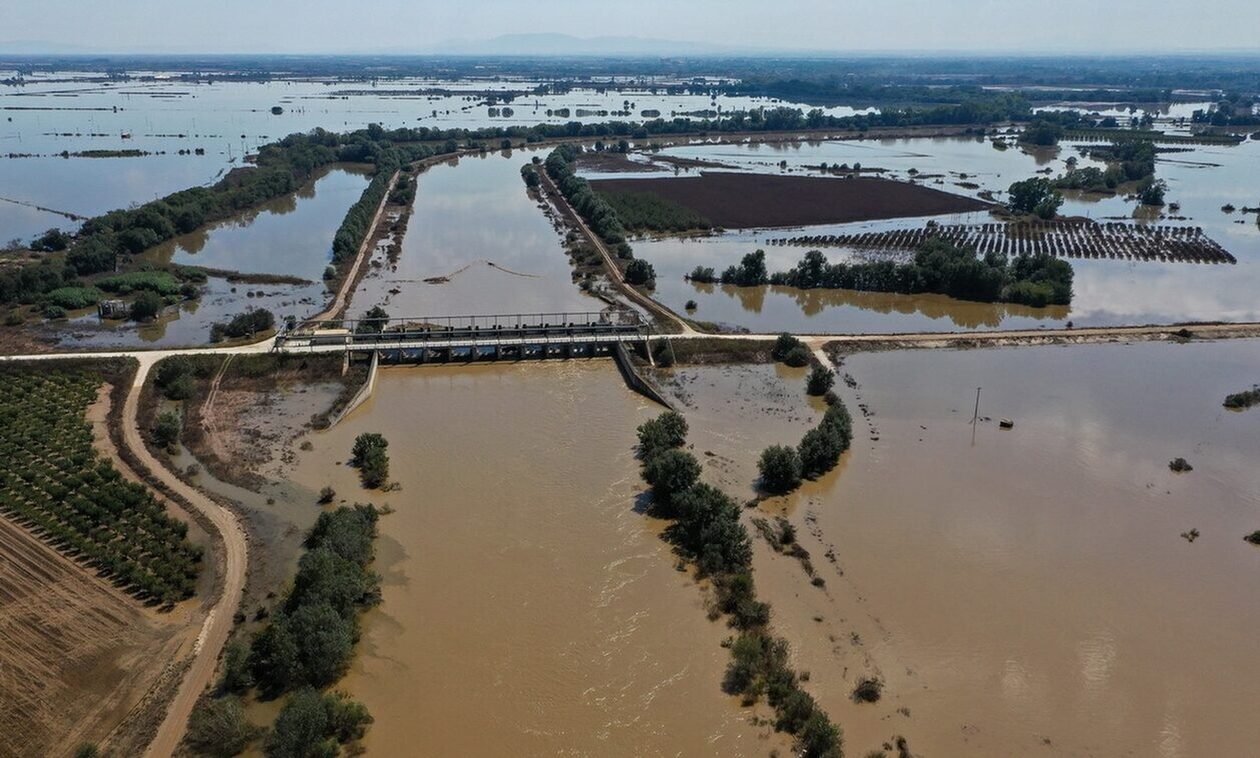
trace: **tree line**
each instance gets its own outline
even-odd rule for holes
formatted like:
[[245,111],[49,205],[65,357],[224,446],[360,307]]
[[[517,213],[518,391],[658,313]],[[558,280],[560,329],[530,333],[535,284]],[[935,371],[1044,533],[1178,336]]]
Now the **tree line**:
[[680,555],[694,564],[700,576],[708,578],[716,589],[719,609],[738,632],[723,683],[725,691],[741,695],[748,706],[764,697],[775,710],[775,729],[795,735],[800,756],[839,757],[842,750],[842,734],[801,685],[801,677],[789,666],[787,641],[769,631],[771,606],[757,599],[753,577],[751,538],[740,519],[741,508],[731,497],[717,488],[699,481],[702,466],[685,447],[688,427],[682,415],[670,411],[639,426],[638,437],[643,479],[651,486],[653,515],[672,521],[664,534]]
[[824,288],[909,294],[928,293],[943,294],[959,299],[983,302],[1011,302],[1040,307],[1051,304],[1069,304],[1072,296],[1073,271],[1070,264],[1047,254],[1022,254],[1012,259],[1001,253],[991,252],[979,258],[973,250],[956,246],[934,237],[927,241],[915,254],[914,261],[906,263],[887,261],[829,263],[821,251],[810,251],[790,271],[774,273],[769,280],[771,284],[786,285],[803,289]]

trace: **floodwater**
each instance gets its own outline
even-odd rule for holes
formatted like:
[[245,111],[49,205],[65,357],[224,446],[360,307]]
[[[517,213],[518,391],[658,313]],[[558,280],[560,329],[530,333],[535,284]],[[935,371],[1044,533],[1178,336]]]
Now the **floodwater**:
[[[396,264],[391,264],[382,250],[374,255],[372,268],[356,290],[349,310],[358,316],[375,305],[383,305],[392,317],[594,311],[604,308],[602,301],[583,294],[573,282],[569,258],[554,227],[527,192],[519,171],[538,151],[515,151],[467,157],[434,166],[418,176],[415,204]],[[434,277],[445,277],[443,284],[423,281]]]
[[[812,672],[808,687],[845,731],[848,753],[859,755],[902,733],[915,754],[993,756],[1040,754],[1178,756],[1251,754],[1260,732],[1253,713],[1260,700],[1260,660],[1253,640],[1260,616],[1255,587],[1260,550],[1241,539],[1260,525],[1260,412],[1234,413],[1220,407],[1225,395],[1252,386],[1260,375],[1260,341],[890,352],[851,356],[842,367],[858,384],[838,388],[855,417],[855,446],[835,472],[763,507],[791,518],[827,587],[814,589],[795,560],[773,554],[757,540],[757,583],[774,608],[775,626],[793,643],[796,665]],[[818,418],[819,408],[803,396],[803,379],[773,367],[681,369],[675,392],[687,398],[695,447],[713,452],[705,473],[735,494],[745,494],[755,476],[755,455],[766,444],[795,441]],[[849,697],[858,677],[873,674],[885,681],[883,700],[856,706]],[[1186,457],[1195,470],[1175,475],[1167,462]],[[974,442],[971,420],[977,385],[983,387]],[[1001,417],[1013,419],[1013,430],[998,429]],[[1180,536],[1193,528],[1202,535],[1192,542]]]
[[[719,689],[728,654],[719,644],[730,630],[706,619],[701,592],[658,537],[659,524],[636,509],[642,488],[633,449],[635,426],[658,409],[626,389],[612,361],[596,361],[383,370],[373,398],[334,429],[310,436],[315,451],[300,454],[293,478],[313,490],[330,483],[342,497],[385,504],[395,510],[381,520],[376,569],[384,578],[383,604],[365,616],[359,652],[350,674],[337,685],[368,705],[376,720],[364,743],[369,754],[496,755],[763,755],[784,741],[746,723],[753,710],[742,709]],[[391,475],[402,490],[385,494],[360,490],[354,470],[342,465],[357,433],[381,432],[390,443]]]
[[[1137,262],[1113,260],[1074,260],[1075,294],[1071,307],[1038,309],[956,302],[942,309],[937,299],[918,296],[803,292],[789,288],[754,288],[754,293],[684,281],[683,276],[699,264],[722,270],[753,250],[765,249],[770,271],[789,270],[810,248],[771,245],[770,240],[799,235],[837,234],[922,226],[923,218],[787,229],[730,232],[705,238],[640,240],[634,243],[635,255],[651,262],[657,271],[657,298],[679,312],[690,299],[698,303],[693,318],[757,332],[792,331],[801,333],[947,331],[997,327],[1008,328],[1120,325],[1216,320],[1260,320],[1260,308],[1253,295],[1260,283],[1260,230],[1255,214],[1222,213],[1223,205],[1255,207],[1260,201],[1253,178],[1260,169],[1260,142],[1251,140],[1237,146],[1187,146],[1188,151],[1160,154],[1156,174],[1169,184],[1168,201],[1180,203],[1182,220],[1159,220],[1161,224],[1199,226],[1239,259],[1236,265]],[[719,145],[702,143],[665,149],[667,155],[713,161],[741,170],[779,172],[782,160],[791,172],[808,172],[823,162],[887,169],[886,176],[973,196],[985,191],[1002,192],[1013,182],[1042,172],[1063,173],[1068,157],[1077,157],[1080,166],[1103,165],[1078,154],[1077,145],[1066,143],[1057,150],[995,150],[988,142],[971,138]],[[1061,210],[1062,215],[1150,222],[1155,220],[1125,197],[1103,197],[1070,195]],[[985,222],[989,217],[982,213],[935,217],[942,224]],[[853,255],[837,247],[823,249],[834,261]]]
[[318,282],[332,258],[332,240],[348,208],[358,201],[369,180],[369,168],[349,163],[328,168],[293,194],[274,199],[234,218],[210,225],[168,241],[144,254],[159,264],[176,263],[246,273],[290,275]]
[[[702,110],[729,111],[781,104],[765,98],[711,96],[701,87],[687,95],[654,94],[651,86],[672,83],[666,80],[601,83],[598,89],[577,87],[563,94],[517,96],[513,102],[493,106],[475,93],[532,90],[538,82],[499,80],[445,81],[412,77],[378,82],[343,82],[330,78],[252,82],[187,82],[178,80],[179,72],[131,72],[156,78],[148,81],[110,82],[100,75],[77,72],[36,72],[21,86],[0,86],[0,196],[85,216],[152,200],[186,187],[210,183],[260,146],[292,133],[321,128],[344,133],[376,122],[386,127],[468,128],[617,120],[644,121],[644,110],[659,110],[663,117]],[[73,229],[78,224],[57,214],[0,201],[0,240],[27,239],[50,227]],[[60,157],[59,153],[90,150],[142,150],[152,154],[136,158]],[[873,110],[842,107],[823,109],[838,116]],[[629,107],[628,116],[598,115]],[[18,72],[0,70],[0,80]],[[438,88],[445,94],[420,94]]]

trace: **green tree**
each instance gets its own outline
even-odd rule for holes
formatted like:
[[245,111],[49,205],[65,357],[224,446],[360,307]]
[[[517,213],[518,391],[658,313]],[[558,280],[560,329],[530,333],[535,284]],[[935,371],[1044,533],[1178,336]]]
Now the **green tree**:
[[655,287],[656,274],[652,265],[646,261],[639,259],[635,259],[630,261],[625,270],[625,278],[627,282],[633,285],[641,285],[650,289]]
[[687,422],[681,414],[673,411],[667,411],[656,418],[645,422],[638,427],[637,431],[639,442],[640,457],[647,460],[659,453],[672,448],[680,447],[685,443],[688,430]]
[[153,431],[153,442],[163,448],[172,448],[179,439],[182,428],[180,416],[176,411],[165,411],[158,415]]
[[793,448],[782,445],[773,445],[764,450],[759,461],[762,488],[773,493],[782,493],[790,491],[799,485],[802,473],[802,466],[800,456]]
[[270,758],[310,758],[314,756],[335,756],[339,753],[335,737],[331,737],[328,713],[323,697],[316,691],[308,689],[296,693],[285,705],[277,717],[274,727],[265,744],[265,753]]
[[1063,197],[1053,187],[1049,179],[1037,177],[1013,183],[1009,186],[1007,208],[1014,214],[1034,214],[1044,219],[1054,218],[1063,202]]
[[250,654],[249,646],[243,640],[237,639],[228,643],[224,650],[221,673],[218,685],[219,691],[225,693],[238,693],[246,690],[254,684],[249,660]]
[[[804,345],[799,339],[792,335],[787,333],[783,333],[778,336],[774,345],[771,351],[771,356],[777,361],[784,361],[791,350],[797,347],[804,347]],[[821,259],[821,253],[817,254]]]
[[131,319],[138,321],[143,321],[152,319],[158,316],[164,306],[163,297],[150,290],[142,290],[131,305]]
[[807,394],[814,396],[821,396],[826,394],[834,385],[835,374],[832,370],[820,365],[816,365],[812,369],[807,379]]
[[677,449],[670,449],[653,456],[644,466],[643,477],[652,488],[654,499],[658,506],[668,512],[674,496],[692,486],[698,479],[701,472],[700,464],[690,452]]

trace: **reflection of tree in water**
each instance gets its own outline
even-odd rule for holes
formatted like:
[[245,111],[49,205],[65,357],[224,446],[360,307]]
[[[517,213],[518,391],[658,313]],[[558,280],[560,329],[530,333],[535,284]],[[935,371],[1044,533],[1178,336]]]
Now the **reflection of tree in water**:
[[[807,318],[817,317],[829,308],[850,307],[881,314],[921,315],[933,320],[948,319],[956,326],[963,329],[996,328],[1007,318],[1018,317],[1036,320],[1064,321],[1070,313],[1070,306],[1053,306],[1038,308],[1009,303],[988,303],[957,300],[944,295],[930,294],[911,295],[838,289],[804,289],[775,285],[743,287],[721,284],[721,291],[729,297],[736,299],[745,312],[760,314],[764,309],[767,293],[790,298]],[[698,293],[707,295],[715,292],[715,285],[691,282]]]

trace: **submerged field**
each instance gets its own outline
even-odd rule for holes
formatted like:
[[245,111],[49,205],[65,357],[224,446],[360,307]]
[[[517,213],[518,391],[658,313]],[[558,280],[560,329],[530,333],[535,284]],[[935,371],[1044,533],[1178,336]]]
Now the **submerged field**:
[[844,179],[721,172],[706,172],[696,176],[673,178],[601,179],[591,181],[592,189],[603,194],[647,193],[692,210],[718,227],[736,229],[760,227],[802,226],[983,211],[990,205],[975,199],[909,183],[866,177]]
[[[761,509],[790,519],[828,585],[813,589],[797,561],[757,544],[760,593],[774,604],[776,624],[795,645],[797,665],[811,672],[812,691],[846,733],[846,752],[861,755],[897,734],[906,736],[914,754],[1001,756],[1016,754],[1186,756],[1245,753],[1258,736],[1247,713],[1259,695],[1260,663],[1247,640],[1260,615],[1251,591],[1260,552],[1242,538],[1260,526],[1255,418],[1222,409],[1221,399],[1260,370],[1260,344],[1243,341],[1181,345],[1168,343],[950,351],[930,350],[854,355],[840,369],[856,382],[837,390],[856,415],[855,444],[840,468],[789,497],[768,500]],[[783,367],[768,367],[679,368],[672,393],[684,401],[697,449],[710,451],[714,479],[736,495],[751,494],[757,451],[771,443],[792,442],[818,411],[801,395],[802,378]],[[875,704],[855,704],[850,696],[858,678],[871,674],[884,682],[883,697]],[[1194,471],[1176,475],[1167,463],[1180,455],[1192,461]],[[977,385],[983,388],[975,442],[970,422]],[[1014,420],[1013,430],[998,429],[1001,416]],[[1211,364],[1211,377],[1189,368]]]

